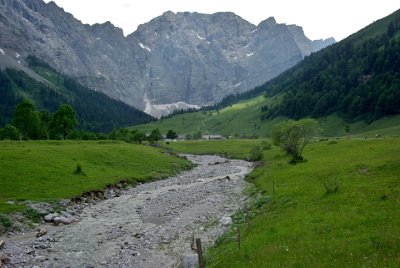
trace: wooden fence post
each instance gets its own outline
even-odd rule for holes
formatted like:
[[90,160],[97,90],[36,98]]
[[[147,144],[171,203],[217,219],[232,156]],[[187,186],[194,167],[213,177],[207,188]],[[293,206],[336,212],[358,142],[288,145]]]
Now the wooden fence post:
[[200,268],[204,268],[205,267],[204,265],[203,254],[202,249],[201,242],[200,238],[197,238],[196,241],[196,247],[198,255],[198,260],[199,266]]
[[240,229],[241,228],[237,227],[237,235],[236,240],[238,248],[239,252],[240,251],[241,237]]

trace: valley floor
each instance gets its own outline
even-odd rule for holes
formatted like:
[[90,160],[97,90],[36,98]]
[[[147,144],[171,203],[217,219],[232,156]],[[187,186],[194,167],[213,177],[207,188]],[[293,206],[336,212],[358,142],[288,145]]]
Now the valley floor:
[[187,156],[198,167],[165,180],[143,184],[125,191],[120,196],[87,206],[80,216],[81,220],[70,225],[58,226],[45,225],[41,227],[48,230],[47,235],[36,239],[34,232],[6,239],[3,251],[10,259],[5,267],[99,267],[103,266],[116,267],[170,267],[179,265],[184,254],[189,261],[196,259],[191,248],[191,236],[200,237],[205,246],[209,245],[229,227],[220,223],[221,218],[232,215],[246,201],[242,191],[246,186],[244,178],[252,169],[252,163],[240,160],[230,160],[216,156]]

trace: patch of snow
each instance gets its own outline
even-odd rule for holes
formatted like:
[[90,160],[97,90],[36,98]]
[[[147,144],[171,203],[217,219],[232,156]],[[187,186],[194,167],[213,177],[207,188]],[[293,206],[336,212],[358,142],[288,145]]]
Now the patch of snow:
[[20,54],[16,52],[16,58],[19,58],[20,56]]
[[208,41],[206,41],[207,44],[212,44]]
[[151,52],[151,49],[143,44],[144,43],[139,43],[139,46],[143,49],[149,52]]
[[201,40],[205,40],[205,38],[200,36],[201,35],[197,34],[197,38]]
[[246,56],[249,57],[255,54],[254,53],[254,52],[250,53],[246,53]]
[[5,54],[4,50],[0,48],[0,52],[2,55],[6,55]]
[[252,33],[256,32],[258,29],[257,28],[253,30]]
[[22,61],[18,60],[18,63],[21,64],[21,62]]
[[97,37],[96,40],[101,40],[101,38],[99,37]]
[[235,83],[234,87],[238,87],[243,83],[241,82],[240,82],[236,84]]

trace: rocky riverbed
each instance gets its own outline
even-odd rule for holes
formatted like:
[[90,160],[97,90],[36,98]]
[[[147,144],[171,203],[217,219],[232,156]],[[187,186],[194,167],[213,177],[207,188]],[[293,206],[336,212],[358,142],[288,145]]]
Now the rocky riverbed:
[[230,216],[244,204],[245,198],[242,193],[246,185],[244,178],[252,169],[252,164],[246,161],[225,159],[217,156],[197,156],[187,155],[188,159],[197,164],[196,168],[165,180],[144,184],[122,191],[119,196],[86,205],[75,217],[76,221],[68,225],[58,225],[46,224],[39,227],[47,232],[38,238],[34,231],[1,239],[5,241],[0,253],[5,259],[5,267],[179,267],[184,259],[186,268],[196,259],[191,247],[192,237],[201,238],[204,247],[211,245],[229,226],[231,222]]

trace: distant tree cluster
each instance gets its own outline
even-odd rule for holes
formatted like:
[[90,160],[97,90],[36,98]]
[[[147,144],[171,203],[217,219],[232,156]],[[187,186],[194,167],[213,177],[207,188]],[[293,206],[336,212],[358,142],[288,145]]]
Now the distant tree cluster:
[[76,113],[70,105],[66,104],[62,104],[54,114],[50,114],[46,111],[37,111],[35,106],[29,99],[25,99],[17,105],[15,109],[12,124],[7,124],[2,128],[0,130],[0,139],[20,140],[21,136],[24,140],[35,139],[59,139],[61,138],[65,140],[77,124]]
[[349,120],[364,120],[371,121],[387,115],[400,114],[400,19],[398,18],[389,23],[386,33],[374,36],[367,32],[365,39],[362,35],[353,38],[349,38],[329,48],[308,57],[298,65],[265,85],[267,96],[271,96],[284,93],[282,100],[277,106],[263,106],[263,120],[283,115],[294,119],[298,119],[308,116],[319,117],[337,113],[342,117]]

